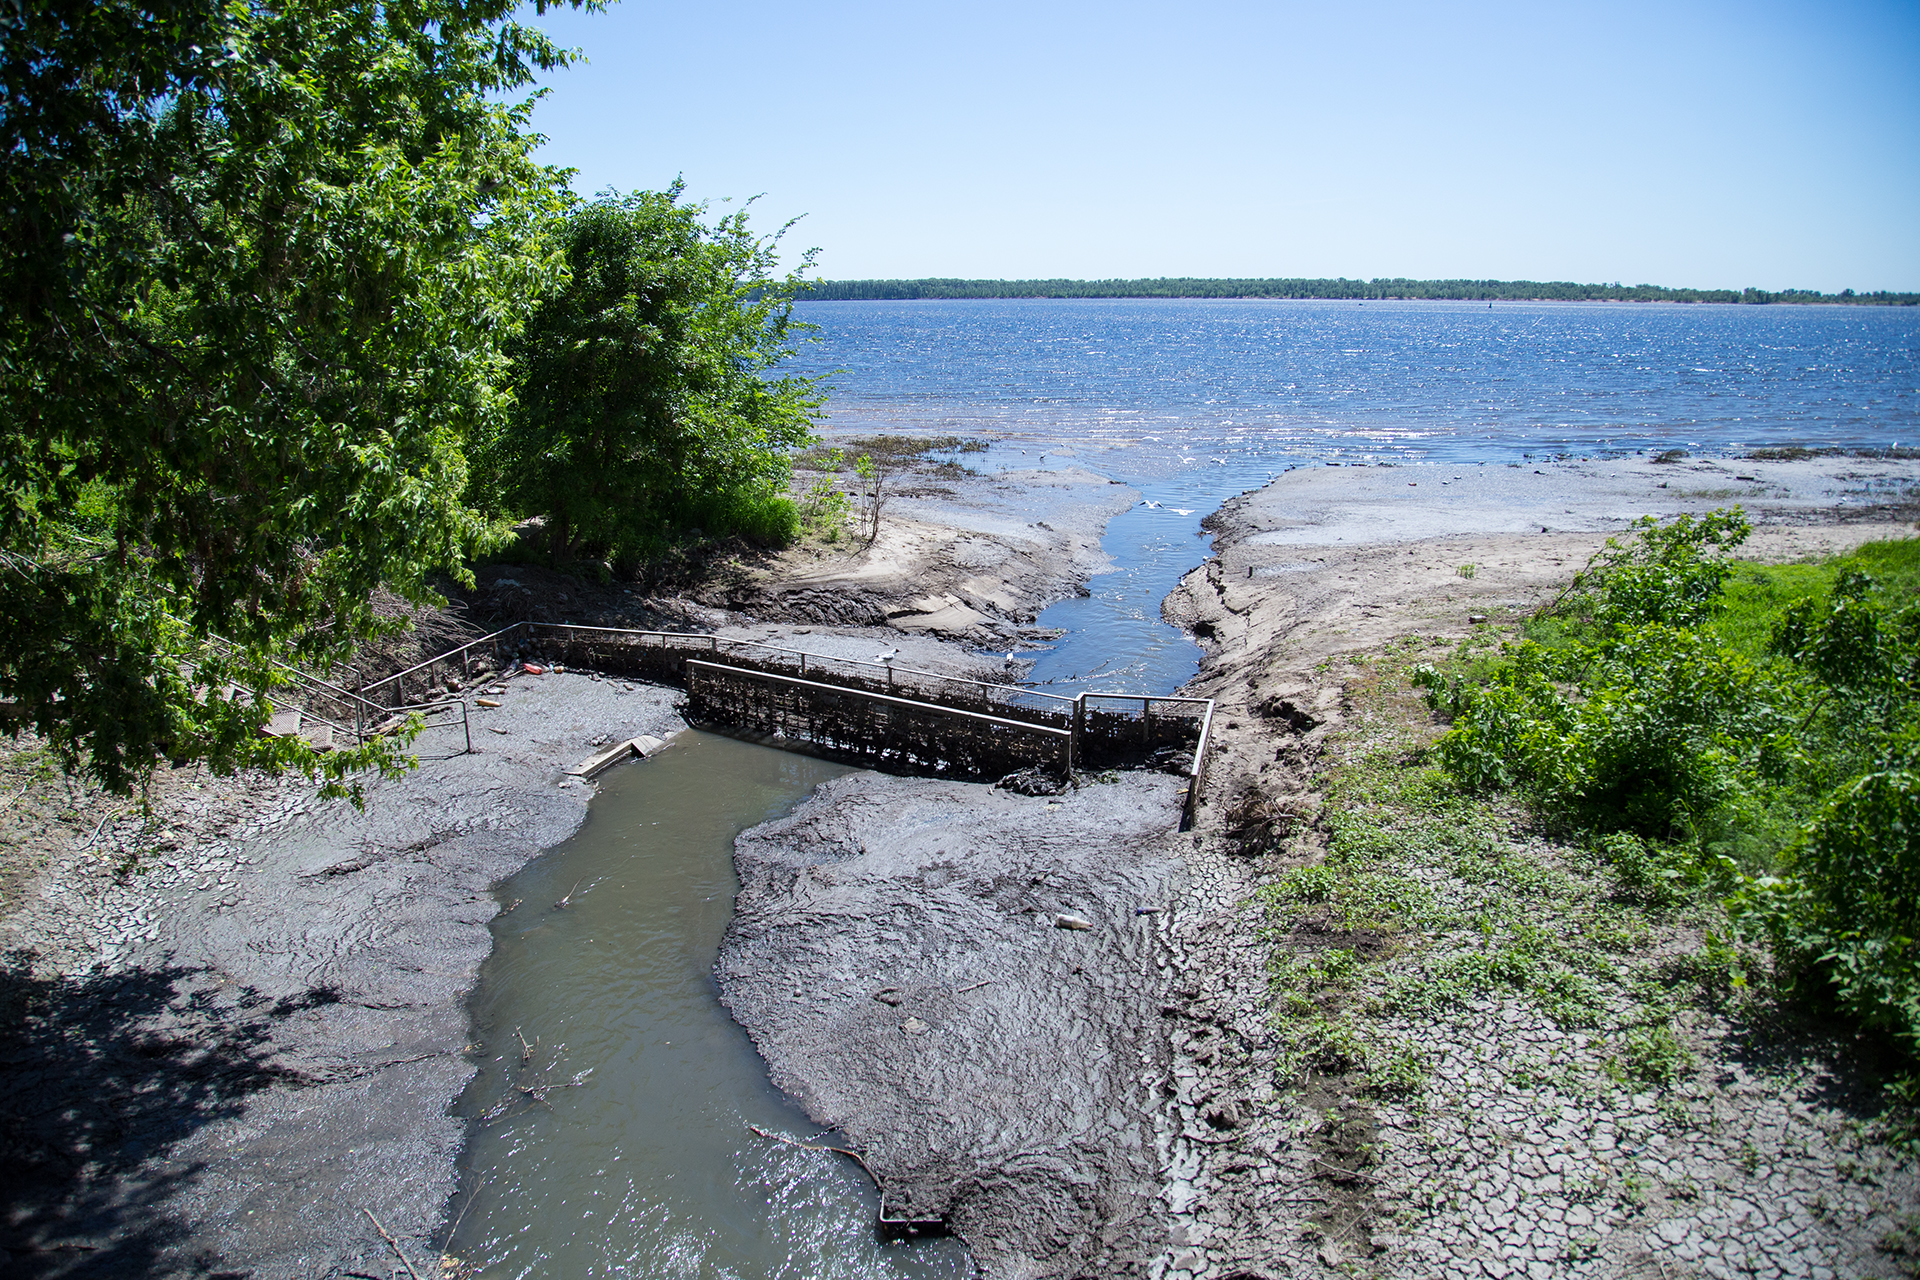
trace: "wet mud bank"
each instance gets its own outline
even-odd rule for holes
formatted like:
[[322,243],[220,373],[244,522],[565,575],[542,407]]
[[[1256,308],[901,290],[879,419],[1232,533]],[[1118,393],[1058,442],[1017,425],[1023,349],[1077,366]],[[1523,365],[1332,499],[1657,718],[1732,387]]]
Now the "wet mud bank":
[[[474,755],[462,755],[459,729],[433,729],[416,745],[421,768],[400,779],[369,782],[364,814],[296,780],[219,779],[183,769],[158,780],[151,816],[69,785],[28,759],[0,826],[14,853],[0,929],[0,1155],[4,1156],[0,1257],[9,1276],[330,1276],[389,1273],[401,1264],[369,1210],[416,1268],[438,1267],[467,1126],[450,1109],[473,1076],[467,1001],[489,949],[496,886],[579,829],[593,788],[563,772],[608,741],[679,730],[678,691],[572,674],[511,678],[499,708],[473,710]],[[947,640],[1014,646],[1016,623],[1105,567],[1099,532],[1132,492],[1089,475],[982,480],[944,502],[900,502],[901,532],[858,556],[765,567],[746,590],[666,602],[697,627],[867,660],[882,658],[977,677],[1000,671]],[[469,612],[633,625],[626,599],[588,617],[570,586],[506,567],[486,570]],[[854,612],[872,628],[834,626],[835,614],[776,604],[778,583],[804,576],[796,591],[871,603]],[[728,608],[765,604],[772,623]],[[966,516],[977,488],[984,511]]]
[[942,1223],[963,1238],[986,1276],[1134,1275],[1159,1251],[1167,1231],[1161,1179],[1171,1137],[1165,1097],[1173,1087],[1163,1018],[1169,913],[1185,871],[1176,849],[1182,782],[1166,775],[1130,774],[1051,797],[1026,797],[982,786],[857,773],[826,784],[791,816],[748,830],[735,844],[741,887],[716,970],[723,1002],[751,1036],[777,1084],[815,1120],[844,1134],[882,1181],[888,1217]]
[[6,1266],[8,1276],[386,1275],[397,1260],[367,1215],[378,1217],[417,1265],[437,1264],[438,1236],[466,1129],[447,1106],[472,1076],[465,1000],[491,944],[492,886],[581,825],[589,789],[562,774],[598,741],[680,728],[671,691],[570,675],[510,680],[496,710],[474,712],[472,755],[457,728],[431,730],[415,744],[421,767],[402,778],[369,783],[364,811],[316,799],[306,784],[171,781],[157,801],[155,824],[109,812],[92,845],[59,853],[6,924],[3,1126]]

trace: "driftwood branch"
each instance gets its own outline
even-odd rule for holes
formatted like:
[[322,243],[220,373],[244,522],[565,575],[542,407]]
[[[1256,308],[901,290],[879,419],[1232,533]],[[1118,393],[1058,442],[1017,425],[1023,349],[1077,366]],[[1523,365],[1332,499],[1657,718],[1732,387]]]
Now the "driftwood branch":
[[810,1151],[836,1153],[850,1158],[858,1164],[873,1182],[876,1190],[884,1191],[881,1181],[873,1169],[858,1152],[838,1146],[809,1144],[772,1132],[750,1123],[746,1126],[758,1136]]
[[363,1211],[373,1223],[380,1234],[392,1248],[413,1280],[421,1280],[421,1278],[397,1241],[372,1213],[370,1209],[363,1206]]
[[1358,1178],[1377,1185],[1381,1180],[1376,1177],[1357,1170],[1345,1169],[1313,1156],[1313,1163],[1321,1165],[1322,1167],[1342,1176]]
[[443,1250],[451,1247],[453,1238],[467,1213],[487,1183],[489,1175],[483,1174],[479,1182],[469,1196],[464,1206],[448,1231]]
[[1222,1136],[1211,1136],[1198,1134],[1183,1130],[1179,1136],[1187,1140],[1205,1145],[1223,1145],[1240,1140],[1245,1134],[1230,1134]]
[[84,850],[91,847],[109,822],[114,821],[130,812],[130,807],[121,807],[121,808],[110,811],[96,826],[86,842],[80,847]]

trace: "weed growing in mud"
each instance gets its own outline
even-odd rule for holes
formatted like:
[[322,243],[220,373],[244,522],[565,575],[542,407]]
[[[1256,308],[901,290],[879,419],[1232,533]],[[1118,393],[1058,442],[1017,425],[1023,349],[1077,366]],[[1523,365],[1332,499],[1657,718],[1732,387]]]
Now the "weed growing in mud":
[[1630,1028],[1625,1034],[1620,1052],[1608,1059],[1608,1073],[1622,1084],[1670,1085],[1696,1065],[1698,1058],[1667,1023]]
[[[1643,840],[1563,845],[1542,837],[1533,814],[1510,798],[1469,791],[1437,766],[1428,746],[1438,731],[1420,711],[1408,676],[1435,643],[1415,641],[1372,655],[1366,674],[1350,687],[1350,724],[1328,747],[1335,762],[1320,779],[1325,860],[1286,871],[1256,896],[1266,916],[1273,1015],[1284,1045],[1277,1075],[1283,1086],[1331,1072],[1360,1074],[1366,1090],[1381,1099],[1415,1099],[1437,1084],[1428,1053],[1404,1038],[1425,1025],[1479,1025],[1493,1009],[1515,1005],[1565,1032],[1603,1033],[1582,1064],[1552,1059],[1505,1064],[1503,1072],[1514,1089],[1556,1085],[1588,1092],[1669,1087],[1684,1077],[1697,1060],[1672,1025],[1679,1006],[1737,989],[1741,967],[1727,943],[1725,918],[1689,877],[1670,874],[1663,850]],[[1662,967],[1647,956],[1657,939],[1678,929],[1699,929],[1709,943]],[[1450,647],[1457,662],[1472,664],[1490,651],[1487,641]]]
[[1419,1051],[1411,1047],[1405,1047],[1391,1053],[1368,1073],[1367,1090],[1377,1096],[1405,1099],[1417,1098],[1426,1087],[1430,1072],[1426,1057]]
[[1369,1057],[1369,1044],[1359,1026],[1350,1018],[1319,1014],[1285,1028],[1283,1047],[1276,1062],[1275,1079],[1284,1084],[1296,1083],[1309,1075],[1340,1076],[1365,1070]]

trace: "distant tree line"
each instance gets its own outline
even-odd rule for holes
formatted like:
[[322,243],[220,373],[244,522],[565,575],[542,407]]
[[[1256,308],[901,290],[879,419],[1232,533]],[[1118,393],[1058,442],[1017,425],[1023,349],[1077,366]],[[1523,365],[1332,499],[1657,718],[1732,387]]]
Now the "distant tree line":
[[936,278],[913,280],[813,281],[804,288],[804,298],[824,301],[1017,298],[1261,298],[1354,300],[1565,301],[1675,302],[1686,303],[1918,305],[1920,293],[1842,291],[1836,295],[1794,288],[1784,291],[1669,288],[1648,284],[1632,285],[1534,281],[1286,278],[1171,278],[1124,280],[971,280]]

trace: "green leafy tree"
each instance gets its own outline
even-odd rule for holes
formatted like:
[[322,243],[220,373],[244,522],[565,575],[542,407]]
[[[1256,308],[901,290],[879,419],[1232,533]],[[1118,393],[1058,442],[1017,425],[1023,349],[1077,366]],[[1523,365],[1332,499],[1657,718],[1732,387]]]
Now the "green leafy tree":
[[544,299],[516,346],[517,410],[487,452],[494,500],[516,514],[545,516],[551,553],[564,560],[591,552],[630,557],[693,527],[710,534],[740,533],[776,543],[794,536],[799,514],[787,496],[790,450],[805,442],[822,399],[813,378],[770,374],[804,328],[791,317],[800,274],[776,275],[777,242],[753,235],[745,208],[707,226],[702,205],[682,204],[679,184],[665,192],[608,195],[572,210],[557,233],[570,275],[566,288]]
[[461,499],[468,479],[462,444],[505,414],[505,344],[563,267],[543,231],[563,197],[563,174],[532,161],[527,109],[502,97],[569,56],[493,0],[39,0],[0,15],[0,196],[10,219],[0,274],[0,615],[0,693],[75,766],[126,792],[163,756],[209,759],[217,768],[319,766],[332,778],[399,758],[392,743],[317,758],[298,741],[262,739],[263,705],[219,690],[273,683],[276,659],[323,666],[381,628],[368,596],[382,584],[417,602],[429,599],[428,571],[458,566],[491,530]]

